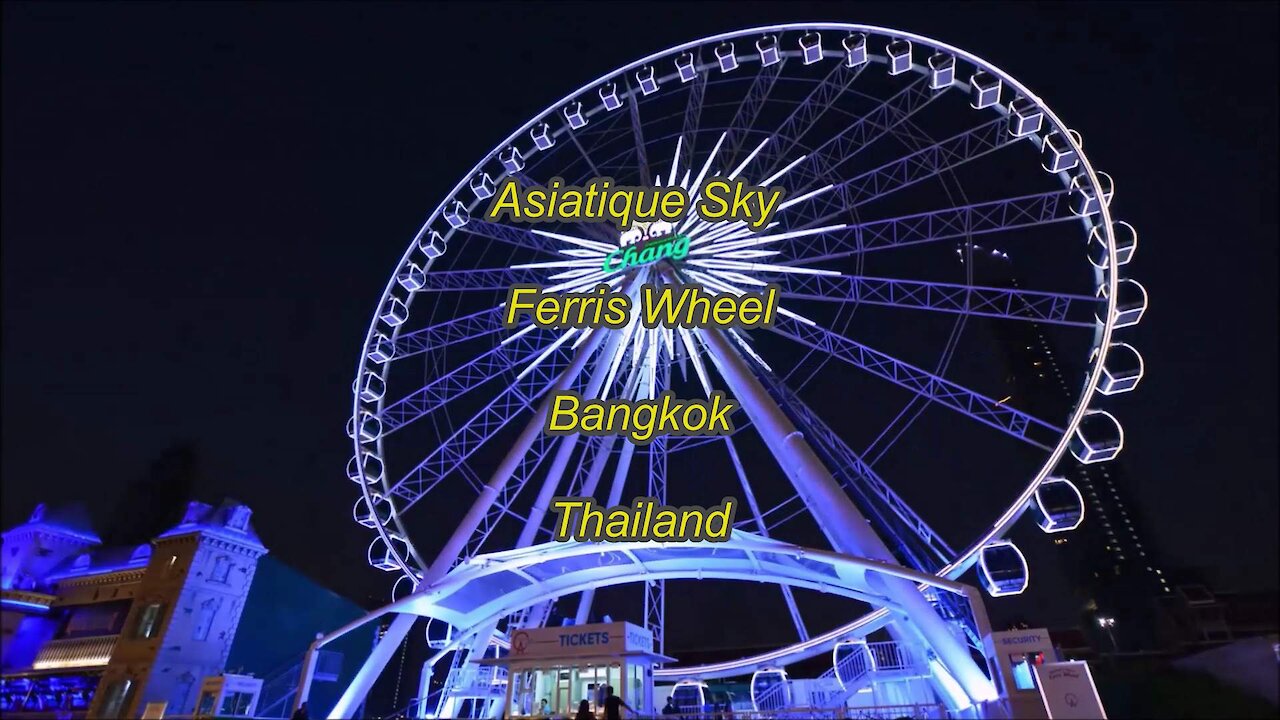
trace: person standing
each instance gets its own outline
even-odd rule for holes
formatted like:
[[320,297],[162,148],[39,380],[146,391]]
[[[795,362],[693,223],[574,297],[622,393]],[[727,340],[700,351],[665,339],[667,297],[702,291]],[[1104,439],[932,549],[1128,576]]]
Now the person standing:
[[605,714],[604,720],[621,720],[621,708],[625,707],[630,712],[635,713],[636,711],[614,694],[614,688],[611,686],[605,686],[605,700],[604,704]]

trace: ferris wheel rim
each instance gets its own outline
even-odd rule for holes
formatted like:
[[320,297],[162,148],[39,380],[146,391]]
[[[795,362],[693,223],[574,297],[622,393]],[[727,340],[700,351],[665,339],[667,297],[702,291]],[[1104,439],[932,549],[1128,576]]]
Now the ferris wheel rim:
[[[1036,94],[1002,69],[974,54],[925,36],[873,25],[828,23],[790,23],[755,27],[713,35],[664,49],[611,71],[587,83],[548,106],[510,134],[470,169],[429,215],[414,237],[430,230],[447,207],[490,162],[524,134],[562,109],[565,105],[591,93],[603,83],[654,62],[718,42],[761,34],[800,31],[835,31],[860,32],[917,43],[936,51],[948,52],[999,78],[1023,97],[1030,99],[1054,129],[1060,131],[1079,160],[1079,165],[1095,191],[1101,187],[1098,174],[1074,135],[1056,113]],[[1028,507],[1035,491],[1066,453],[1069,441],[1095,400],[1114,332],[1119,274],[1109,202],[1102,202],[1097,213],[1101,222],[1085,217],[1083,222],[1098,226],[1107,242],[1108,268],[1094,270],[1106,287],[1106,319],[1095,328],[1095,355],[1086,381],[1060,438],[1037,473],[1009,506],[983,534],[937,574],[953,580],[971,567],[984,544],[1004,535]],[[393,511],[387,523],[378,523],[375,530],[395,555],[405,576],[416,577],[409,560],[416,560],[420,568],[427,568],[401,521],[400,512]],[[395,294],[397,272],[393,272],[380,297],[364,340],[356,374],[357,384],[371,368],[369,357],[370,345],[379,334],[379,312]],[[806,649],[847,634],[881,611],[874,612],[816,638],[780,648],[784,650]],[[362,498],[372,503],[373,486],[363,475],[363,468],[357,462]],[[417,243],[411,243],[396,265],[397,271],[413,257]],[[358,393],[353,393],[352,418],[359,418],[364,408]],[[404,541],[410,557],[400,557],[390,536],[396,536]],[[357,459],[365,450],[358,436],[352,440]],[[385,474],[382,479],[383,497],[391,497]],[[385,380],[388,364],[375,369]],[[594,114],[604,109],[596,106],[583,114]],[[376,450],[382,455],[382,438],[377,439]],[[426,273],[434,263],[433,258],[421,269]],[[682,673],[696,672],[698,668],[683,668]],[[384,402],[380,397],[376,405],[380,412]]]

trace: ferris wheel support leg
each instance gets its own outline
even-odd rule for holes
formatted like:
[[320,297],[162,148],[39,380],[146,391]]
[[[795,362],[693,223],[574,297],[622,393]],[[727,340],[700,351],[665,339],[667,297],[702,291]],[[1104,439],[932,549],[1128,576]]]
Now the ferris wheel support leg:
[[[534,502],[525,525],[514,547],[525,548],[533,543],[545,517],[551,501],[556,495],[565,471],[577,446],[580,434],[571,434],[561,438],[551,465]],[[615,331],[598,331],[608,338],[584,389],[584,396],[597,397],[609,370],[613,354],[617,351],[623,334]],[[491,483],[500,481],[496,487],[500,489],[532,442],[534,435],[527,433],[530,429],[541,433],[548,405],[554,394],[550,392],[540,411],[526,428],[527,442],[520,442],[510,451],[507,460],[495,475]],[[468,651],[466,663],[473,663],[483,658],[497,625],[497,621],[481,627]],[[596,342],[587,344],[599,344],[599,338],[590,338]],[[509,464],[510,470],[503,471]]]
[[[622,491],[635,450],[635,444],[625,440],[615,472],[606,507],[616,507],[620,502]],[[585,624],[588,620],[594,596],[594,589],[588,589],[582,593],[575,619],[575,624]]]
[[418,617],[410,613],[398,613],[386,632],[373,649],[369,657],[362,665],[330,713],[329,718],[351,718],[363,702],[368,692],[402,642]]
[[[524,548],[532,544],[545,517],[551,500],[556,496],[560,483],[581,435],[577,433],[563,436],[554,459],[515,547]],[[598,397],[614,356],[624,334],[616,331],[600,331],[608,333],[609,339],[594,368],[585,389],[584,397]],[[537,429],[541,430],[541,422]]]
[[474,533],[538,434],[542,431],[556,393],[567,390],[585,366],[593,353],[597,350],[607,333],[595,332],[579,349],[573,360],[550,389],[542,402],[470,509],[441,550],[418,585],[428,585],[443,577],[460,555],[467,541]]
[[[762,537],[769,537],[769,531],[747,477],[745,469],[737,452],[731,436],[724,436],[725,443],[745,496],[748,505],[757,524],[757,530]],[[790,614],[801,641],[808,640],[809,636],[797,606],[791,586],[782,585],[781,589]]]
[[[773,400],[720,330],[706,329],[699,331],[719,372],[828,538],[834,548],[839,552],[897,564],[890,552],[780,407]],[[868,573],[867,581],[873,586],[879,585],[884,593],[902,607],[909,622],[955,678],[971,702],[990,700],[996,696],[994,687],[925,598],[909,580]]]

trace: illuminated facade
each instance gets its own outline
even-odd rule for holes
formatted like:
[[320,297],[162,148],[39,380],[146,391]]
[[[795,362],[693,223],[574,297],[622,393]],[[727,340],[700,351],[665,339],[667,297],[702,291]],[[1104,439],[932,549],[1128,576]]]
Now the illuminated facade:
[[27,522],[3,533],[3,685],[0,702],[7,713],[69,711],[94,717],[137,717],[148,703],[167,702],[167,714],[191,713],[202,679],[223,672],[260,558],[267,552],[250,524],[250,509],[230,500],[216,506],[191,501],[180,523],[148,543],[124,548],[103,546],[81,512],[37,507]]

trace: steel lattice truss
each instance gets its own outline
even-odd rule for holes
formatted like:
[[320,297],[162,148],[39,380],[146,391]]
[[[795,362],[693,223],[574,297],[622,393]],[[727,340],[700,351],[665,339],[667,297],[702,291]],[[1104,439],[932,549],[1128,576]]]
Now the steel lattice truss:
[[822,301],[849,301],[904,308],[913,308],[986,317],[1016,319],[1093,328],[1096,321],[1092,316],[1098,303],[1094,296],[1051,293],[945,283],[933,283],[885,278],[838,276],[783,276],[772,281],[780,285],[786,297]]
[[851,254],[925,243],[962,240],[976,236],[1079,219],[1069,210],[1067,190],[1057,190],[1027,196],[981,203],[858,224],[846,232],[811,235],[788,241],[788,252],[811,263]]
[[781,317],[771,330],[880,377],[989,426],[1048,450],[1047,443],[1062,435],[1062,430],[1030,415],[919,368],[906,363],[831,331],[806,325]]

